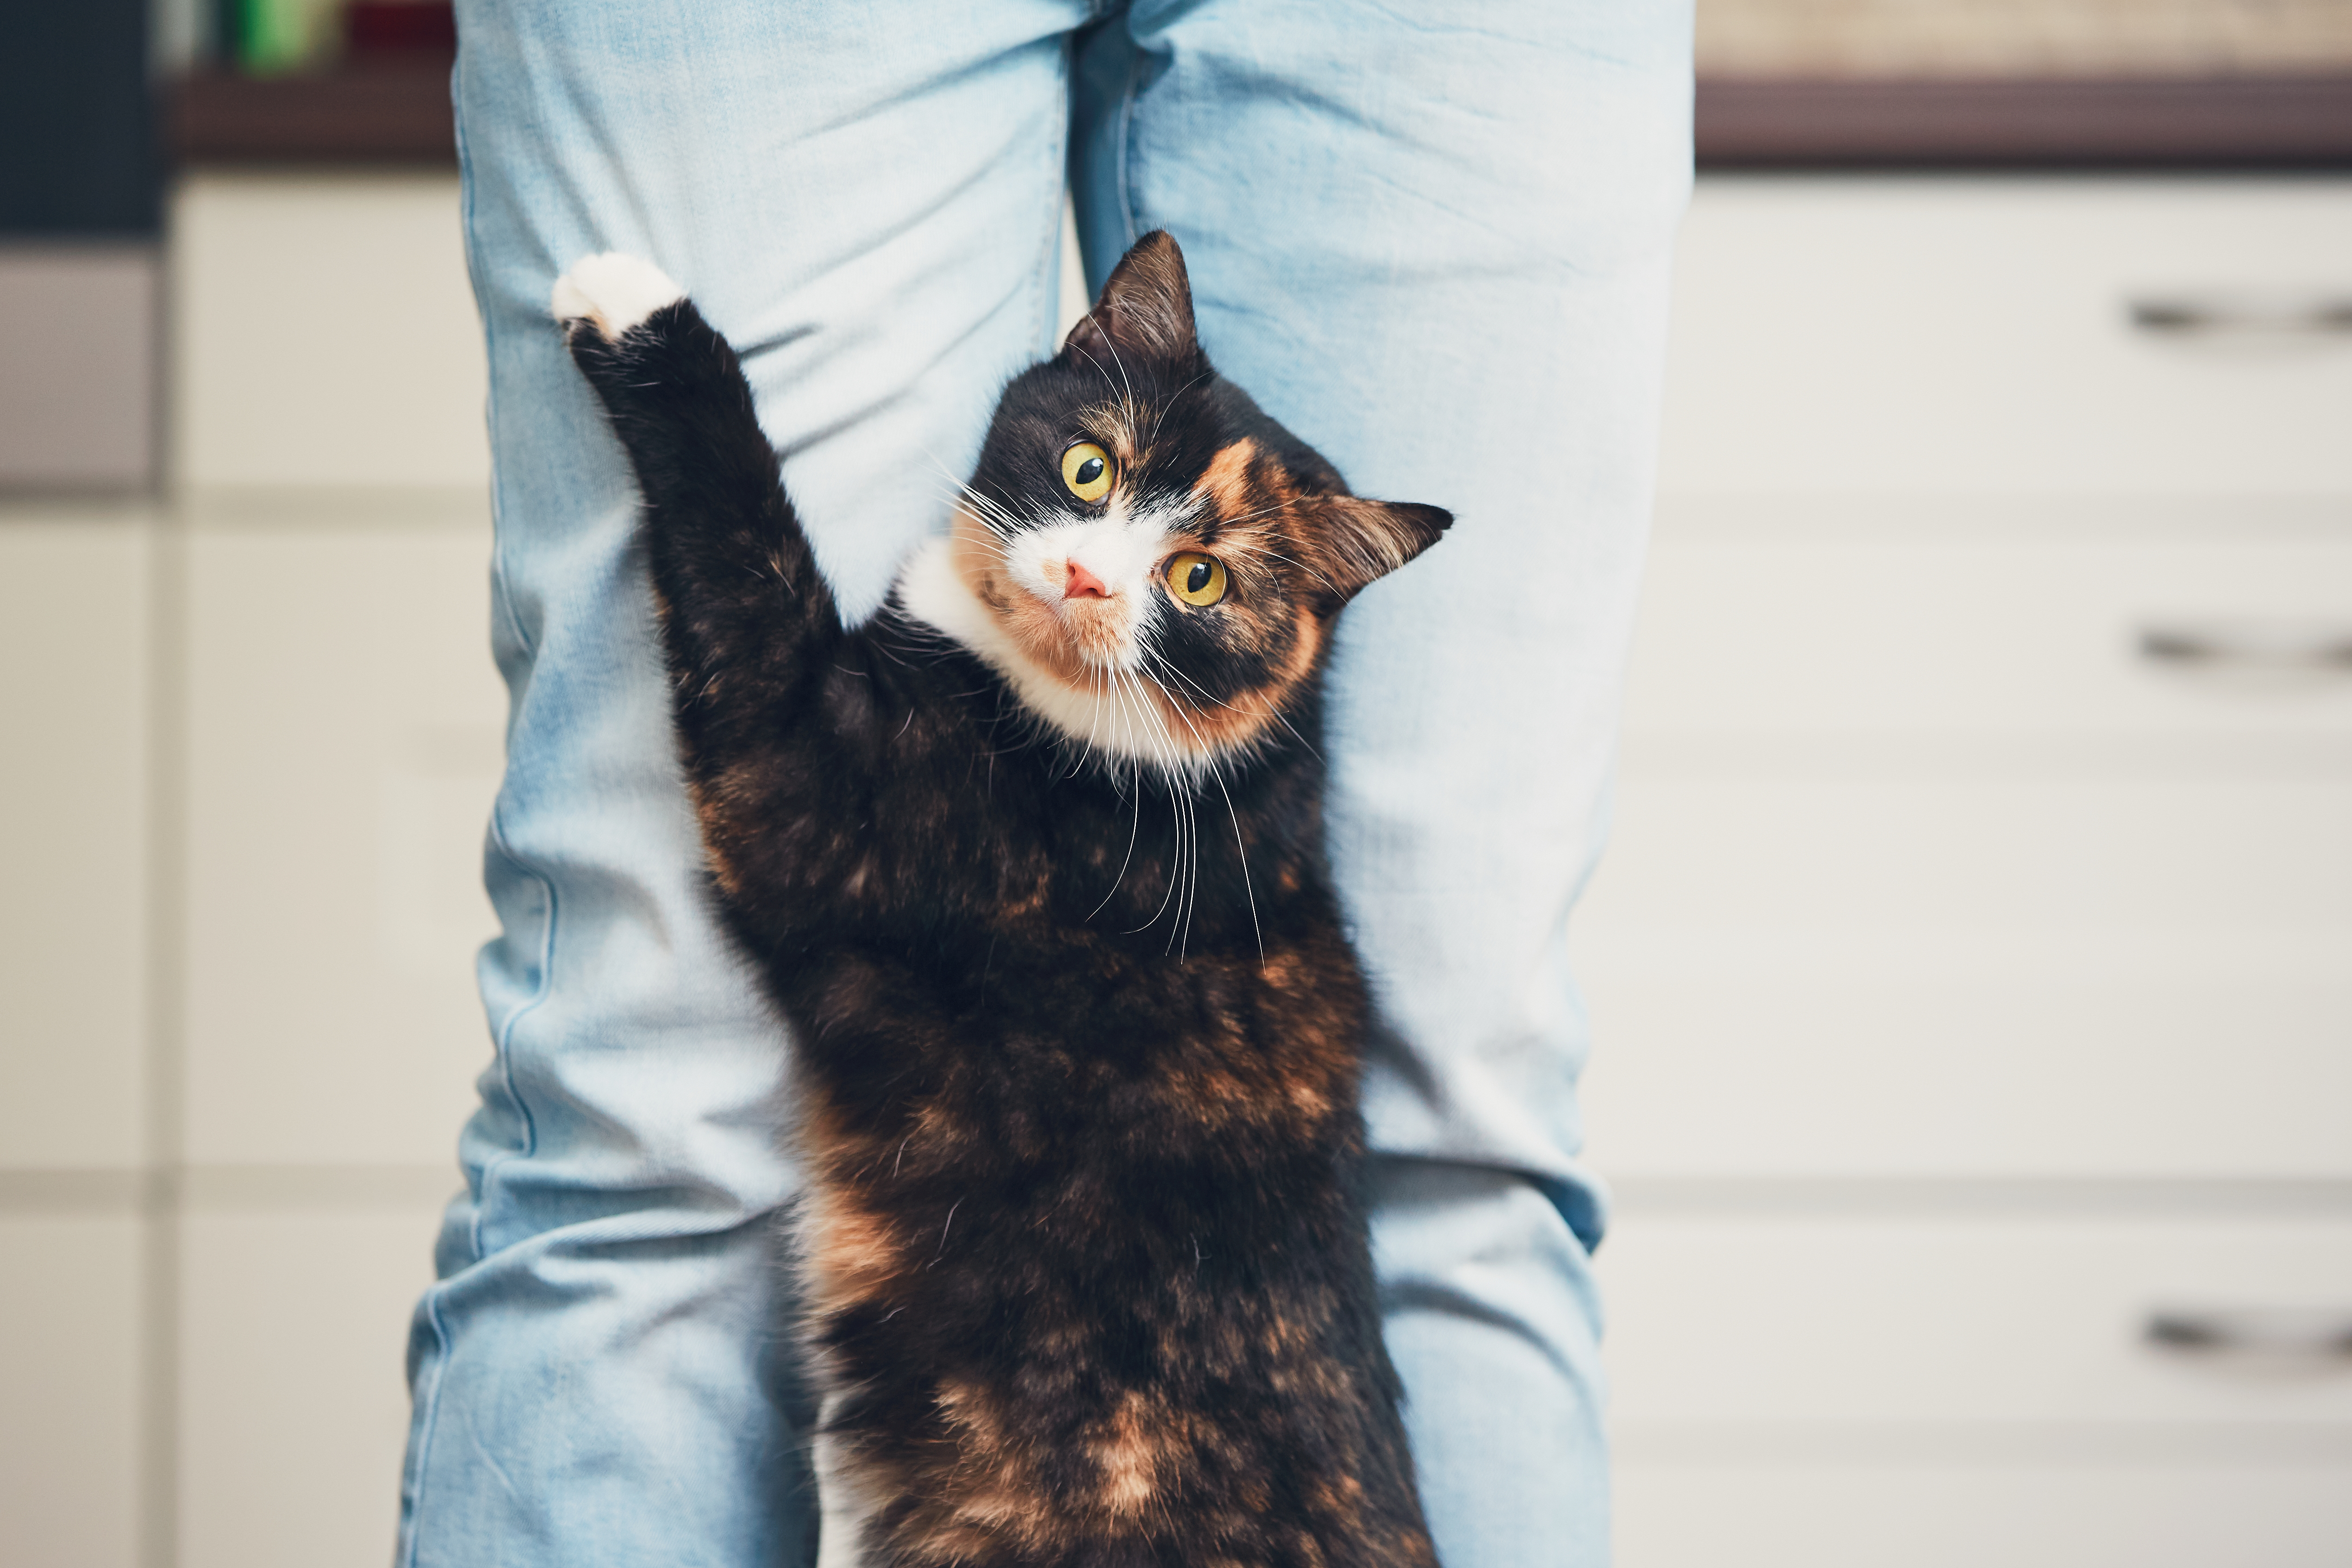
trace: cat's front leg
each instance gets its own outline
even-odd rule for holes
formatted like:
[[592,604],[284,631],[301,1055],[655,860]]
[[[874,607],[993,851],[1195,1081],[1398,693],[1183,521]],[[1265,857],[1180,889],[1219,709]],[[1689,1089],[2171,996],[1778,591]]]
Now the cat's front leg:
[[676,282],[649,260],[609,251],[580,259],[554,283],[550,306],[576,363],[597,393],[633,465],[643,496],[652,571],[677,693],[675,713],[690,769],[709,784],[746,759],[746,749],[771,742],[775,716],[842,634],[837,611],[781,482],[777,458],[757,421],[751,391],[735,353]]
[[569,331],[577,323],[591,327],[607,343],[616,343],[625,336],[645,326],[658,310],[686,301],[686,291],[652,261],[620,252],[603,252],[583,258],[555,281],[550,308],[556,320]]

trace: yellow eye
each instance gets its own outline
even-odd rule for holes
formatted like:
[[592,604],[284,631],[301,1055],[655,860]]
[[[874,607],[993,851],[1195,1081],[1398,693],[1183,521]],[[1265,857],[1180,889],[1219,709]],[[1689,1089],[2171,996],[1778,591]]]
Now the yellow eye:
[[1066,486],[1074,496],[1089,502],[1100,500],[1111,488],[1113,477],[1109,458],[1100,447],[1089,442],[1079,442],[1067,448],[1061,458],[1061,472]]
[[1218,560],[1202,553],[1187,552],[1174,555],[1166,568],[1165,580],[1171,593],[1186,604],[1202,607],[1215,605],[1226,595],[1228,585],[1227,571]]

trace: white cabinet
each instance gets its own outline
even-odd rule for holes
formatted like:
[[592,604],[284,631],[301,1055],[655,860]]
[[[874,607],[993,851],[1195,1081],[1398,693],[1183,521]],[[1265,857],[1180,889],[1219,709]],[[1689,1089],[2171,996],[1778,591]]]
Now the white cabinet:
[[184,183],[172,206],[173,477],[192,487],[486,487],[486,354],[467,282],[457,177],[426,173],[195,173]]
[[177,1543],[189,1568],[377,1563],[393,1541],[407,1407],[402,1365],[408,1314],[427,1283],[438,1208],[459,1186],[455,1142],[491,1048],[472,981],[472,953],[496,927],[479,882],[480,849],[500,771],[504,695],[488,658],[489,533],[484,498],[426,491],[192,497],[184,515],[182,698],[185,704],[182,1129],[189,1171],[180,1233]]
[[2352,1496],[2341,1454],[2186,1467],[2171,1455],[2086,1458],[2015,1441],[2004,1451],[1929,1458],[1884,1444],[1870,1455],[1828,1460],[1784,1444],[1765,1454],[1633,1457],[1619,1468],[1617,1561],[1626,1568],[1656,1563],[1758,1564],[1788,1563],[1818,1568],[2341,1568],[2352,1532]]
[[[2352,1532],[2352,1361],[2323,1342],[2352,1328],[2352,334],[2300,321],[2317,302],[2352,300],[2352,182],[1853,178],[1703,180],[1682,246],[1662,498],[1628,697],[1616,831],[1571,937],[1599,1037],[1586,1094],[1592,1157],[1622,1200],[1598,1265],[1610,1295],[1623,1565],[2340,1563]],[[2291,1344],[2262,1354],[2151,1341],[2151,1316],[2171,1310],[2221,1335],[2286,1322]]]
[[0,517],[0,1563],[126,1568],[142,1561],[268,1568],[382,1563],[392,1543],[407,1411],[402,1368],[408,1313],[429,1279],[438,1210],[460,1184],[454,1150],[474,1077],[491,1058],[470,961],[495,924],[480,888],[479,852],[500,767],[504,695],[488,657],[488,517],[481,340],[466,284],[454,175],[194,175],[175,196],[171,265],[175,492],[169,502],[131,508],[16,501]]
[[174,700],[182,705],[180,881],[186,972],[177,1035],[185,1176],[176,1315],[175,1552],[189,1568],[380,1563],[393,1543],[407,1410],[402,1367],[408,1313],[426,1285],[438,1209],[459,1184],[454,1149],[476,1075],[493,1055],[472,981],[472,952],[496,928],[480,885],[479,852],[501,766],[505,696],[488,658],[490,541],[482,342],[465,279],[457,182],[446,174],[198,174],[183,184],[173,206],[179,551]]
[[[2337,758],[2352,753],[2352,682],[2341,678],[2352,626],[2352,497],[2305,500],[1901,497],[1704,498],[1669,492],[1662,506],[1652,567],[1658,581],[1643,606],[1632,737],[1640,748],[1733,737],[1917,741],[2014,757],[2029,745],[2143,742],[2211,760],[2310,754],[2272,742],[2325,741]],[[2246,658],[2197,659],[2180,639],[2200,637]],[[2340,407],[2352,447],[2352,390]],[[2338,353],[2352,363],[2352,331]]]
[[138,1211],[140,1164],[150,1139],[148,1052],[150,984],[150,518],[139,508],[22,502],[0,512],[0,1563],[128,1568],[140,1561],[142,1382],[154,1373],[141,1315],[152,1262]]
[[2040,501],[1974,527],[1969,508],[1828,501],[1804,510],[1669,502],[1663,510],[1634,666],[1616,838],[1579,926],[1604,1036],[1590,1089],[1595,1153],[1614,1174],[2352,1178],[2352,667],[2265,655],[2245,663],[2148,657],[2143,640],[2168,628],[2305,646],[2352,634],[2352,503],[2263,526],[2231,513],[2139,530]]
[[148,1135],[144,1069],[149,971],[150,519],[142,510],[34,504],[0,512],[0,1170],[122,1168],[141,1160]]
[[184,1226],[178,1562],[187,1568],[382,1568],[396,1531],[399,1474],[409,1415],[402,1363],[411,1309],[432,1278],[426,1246],[438,1205],[429,1185],[414,1194],[343,1192],[310,1204],[289,1203],[282,1193],[254,1193],[261,1201],[208,1203]]
[[[2297,1433],[2340,1444],[2352,1436],[2352,1381],[2324,1342],[2327,1314],[2352,1300],[2352,1214],[2067,1211],[1988,1205],[1924,1212],[1886,1205],[1769,1214],[1638,1212],[1614,1240],[1612,1365],[1629,1391],[1621,1415],[1636,1433],[1696,1424],[1821,1428],[1833,1424],[2048,1427],[2063,1433],[2164,1425],[2222,1447],[2231,1438]],[[2172,1342],[2195,1328],[2265,1334],[2272,1347],[2260,1356]]]
[[28,1205],[23,1186],[0,1185],[0,1195],[17,1200],[0,1208],[0,1365],[6,1403],[0,1410],[0,1560],[14,1565],[72,1564],[74,1568],[131,1568],[142,1561],[140,1510],[142,1383],[152,1373],[142,1335],[142,1240],[139,1220],[130,1212],[91,1212],[84,1204]]
[[482,500],[424,495],[404,508],[320,496],[299,503],[214,502],[200,510],[186,536],[187,859],[185,1144],[198,1165],[439,1165],[454,1191],[456,1131],[471,1107],[470,1080],[490,1057],[469,957],[496,927],[480,883],[480,850],[501,765],[504,696],[488,655],[489,537]]
[[[2343,331],[2296,319],[2352,298],[2352,203],[2340,179],[1716,178],[1705,182],[1681,240],[1675,288],[1675,350],[1668,375],[1664,479],[1670,490],[1719,493],[2203,494],[2227,498],[2352,494],[2352,362]],[[2135,313],[2186,308],[2245,324],[2206,331],[2140,326]]]

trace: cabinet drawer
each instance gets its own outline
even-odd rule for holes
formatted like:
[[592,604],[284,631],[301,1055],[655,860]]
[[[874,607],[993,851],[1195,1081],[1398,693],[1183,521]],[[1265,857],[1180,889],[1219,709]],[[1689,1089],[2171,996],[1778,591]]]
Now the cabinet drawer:
[[[2063,742],[2071,758],[2093,742],[2330,737],[2352,743],[2352,505],[2279,514],[2258,504],[2201,508],[2194,521],[2130,505],[2044,508],[2029,522],[1992,502],[1937,507],[1888,500],[1799,507],[1759,501],[1662,507],[1632,663],[1625,721],[1637,745],[1652,737],[1780,735],[1920,737]],[[2340,748],[2352,774],[2352,744]]]
[[1585,1084],[1592,1155],[1607,1172],[1631,1173],[2352,1176],[2352,788],[2333,779],[1662,777],[1630,774],[1622,784],[1612,846],[1570,936],[1600,1043]]
[[145,1560],[136,1520],[142,1495],[140,1379],[150,1341],[142,1333],[142,1228],[136,1217],[0,1212],[0,1250],[8,1261],[0,1274],[0,1561],[14,1565],[72,1564],[74,1568],[135,1568]]
[[387,1479],[398,1477],[410,1412],[399,1354],[415,1302],[431,1280],[429,1259],[440,1205],[398,1199],[371,1210],[239,1208],[209,1205],[183,1222],[179,1397],[182,1480],[177,1562],[184,1568],[378,1568],[396,1531],[398,1500]]
[[[1661,477],[1666,490],[2082,491],[2342,494],[2352,490],[2352,443],[2343,437],[2352,401],[2352,332],[2290,322],[2352,300],[2352,180],[1717,178],[1702,181],[1679,245]],[[2273,326],[2199,330],[2135,324],[2135,305],[2271,318]]]
[[1616,1563],[1630,1568],[2341,1568],[2352,1535],[2352,1489],[2343,1458],[2293,1464],[2113,1462],[2050,1466],[2031,1463],[1793,1462],[1769,1456],[1731,1462],[1660,1463],[1626,1457],[1615,1469]]
[[9,675],[0,688],[0,1167],[91,1167],[135,1164],[143,1150],[142,1061],[146,1040],[149,523],[137,510],[95,513],[17,505],[0,514],[0,657]]
[[[1874,969],[1871,959],[1893,947],[1857,941],[1808,954],[1759,943],[1749,963],[1791,973],[1649,980],[1587,964],[1600,1048],[1583,1083],[1591,1159],[1611,1176],[2351,1179],[2352,987],[2340,954],[2304,952],[2305,974],[2265,973],[2259,955],[2240,951],[2237,976],[2211,952],[2184,957],[2169,973],[2158,943],[2116,959],[2090,942],[2027,955],[1987,942],[1921,941],[1897,957],[1916,966],[1909,974]],[[2140,972],[2127,978],[2097,973],[2102,957]],[[2079,960],[2089,974],[2052,973]]]
[[[355,173],[196,170],[176,183],[171,220],[173,476],[182,486],[482,486],[488,477],[484,333],[467,284],[457,174],[386,170]],[[352,300],[367,300],[368,350],[351,352]]]
[[502,692],[487,654],[488,529],[479,499],[466,496],[402,515],[345,498],[263,516],[234,512],[194,528],[188,542],[187,1149],[195,1163],[439,1163],[471,1100],[467,1087],[489,1049],[472,979],[472,952],[496,926],[480,885],[479,855],[501,763]]
[[1773,936],[1813,931],[1947,942],[1976,931],[2017,934],[2117,931],[2214,938],[2260,932],[2291,952],[2297,938],[2324,929],[2352,935],[2352,769],[2252,777],[2122,768],[2038,773],[1890,765],[1881,773],[1796,759],[1784,769],[1712,774],[1626,770],[1610,849],[1585,914],[1596,937],[1735,930]]
[[2233,1215],[2224,1218],[2030,1218],[1919,1215],[1732,1217],[1643,1211],[1632,1201],[1596,1258],[1608,1299],[1614,1419],[1630,1430],[1687,1424],[2007,1424],[2352,1433],[2352,1354],[2306,1346],[2267,1354],[2159,1349],[2144,1332],[2150,1314],[2297,1313],[2279,1321],[2293,1336],[2352,1332],[2352,1218]]

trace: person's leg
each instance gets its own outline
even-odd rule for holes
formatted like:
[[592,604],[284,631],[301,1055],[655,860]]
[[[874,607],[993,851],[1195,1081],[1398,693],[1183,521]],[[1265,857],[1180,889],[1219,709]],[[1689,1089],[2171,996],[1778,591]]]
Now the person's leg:
[[471,1191],[451,1209],[411,1345],[415,1416],[404,1486],[400,1568],[802,1563],[814,1527],[777,1332],[769,1217],[793,1184],[773,1126],[783,1039],[715,928],[698,883],[699,842],[679,784],[626,463],[546,312],[551,282],[582,254],[610,248],[643,254],[680,279],[740,350],[826,569],[853,614],[878,602],[902,550],[945,518],[950,476],[963,477],[1002,378],[1034,357],[1051,330],[1066,119],[1065,32],[1078,17],[1063,0],[898,8],[844,4],[558,5],[552,0],[461,0],[457,96],[471,268],[489,341],[498,528],[494,642],[513,697],[507,773],[492,826],[487,874],[505,933],[483,952],[479,974],[498,1052],[461,1149]]
[[1374,1237],[1425,1499],[1442,1561],[1469,1568],[1595,1568],[1608,1552],[1596,1309],[1585,1261],[1601,1226],[1596,1190],[1579,1169],[1574,1085],[1586,1047],[1582,1013],[1563,961],[1565,921],[1602,839],[1619,686],[1649,508],[1671,237],[1688,187],[1688,0],[1370,4],[1329,0],[1136,0],[1130,15],[1091,36],[1078,56],[1074,184],[1089,274],[1097,280],[1137,234],[1165,226],[1184,247],[1210,357],[1371,496],[1447,506],[1458,521],[1425,558],[1367,592],[1345,616],[1332,679],[1330,826],[1342,892],[1392,1034],[1367,1090],[1379,1166]]

